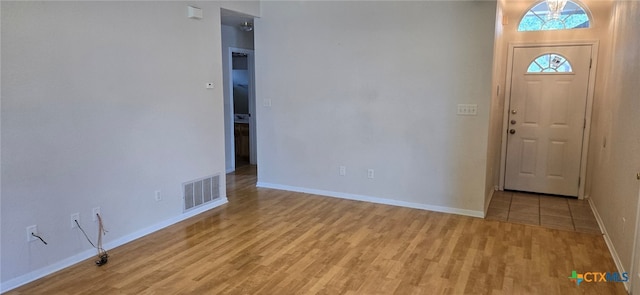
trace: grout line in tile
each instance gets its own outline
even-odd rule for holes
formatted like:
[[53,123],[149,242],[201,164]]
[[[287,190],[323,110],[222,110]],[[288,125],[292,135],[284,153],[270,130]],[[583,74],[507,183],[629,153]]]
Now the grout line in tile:
[[577,228],[576,225],[572,212],[571,207],[568,200],[565,201],[567,201],[567,205],[569,208],[569,215],[571,219],[573,228],[574,231],[577,232]]
[[538,225],[542,225],[541,220],[541,210],[540,195],[536,195],[537,199],[538,203],[537,201],[538,209]]
[[513,199],[513,195],[511,195],[511,197],[509,199],[509,203],[507,216],[507,220],[508,222],[510,215],[511,217],[511,206]]

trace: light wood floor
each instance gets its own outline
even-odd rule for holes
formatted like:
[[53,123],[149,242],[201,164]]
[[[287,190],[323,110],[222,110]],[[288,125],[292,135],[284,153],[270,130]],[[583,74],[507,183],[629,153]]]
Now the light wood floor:
[[98,268],[89,260],[14,290],[7,294],[626,294],[622,283],[583,283],[579,286],[568,279],[572,271],[612,272],[616,269],[602,237],[598,235],[404,208],[259,188],[255,188],[255,167],[249,167],[228,176],[228,204],[205,213],[110,251],[111,256],[107,265]]

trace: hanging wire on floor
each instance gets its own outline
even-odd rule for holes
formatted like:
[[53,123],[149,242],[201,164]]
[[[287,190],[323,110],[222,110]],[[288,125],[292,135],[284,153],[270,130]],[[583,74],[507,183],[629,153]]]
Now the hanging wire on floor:
[[98,230],[98,237],[96,245],[93,243],[86,233],[77,220],[74,220],[78,227],[84,235],[87,240],[91,245],[92,247],[96,248],[98,252],[97,255],[99,259],[95,261],[97,266],[102,266],[108,262],[108,255],[107,251],[103,249],[102,242],[102,235],[106,234],[107,231],[104,228],[103,222],[100,214],[96,214],[98,221],[99,225]]
[[103,222],[101,217],[100,214],[96,214],[98,219],[99,227],[97,244],[98,256],[101,259],[96,261],[96,264],[99,266],[106,264],[108,261],[108,254],[104,248],[103,249],[102,240],[102,235],[106,235],[106,231],[107,232],[104,228]]

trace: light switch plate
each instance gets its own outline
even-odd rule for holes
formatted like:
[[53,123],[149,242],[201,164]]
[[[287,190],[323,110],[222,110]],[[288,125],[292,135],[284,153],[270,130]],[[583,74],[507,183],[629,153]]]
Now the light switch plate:
[[458,104],[457,107],[457,115],[474,116],[478,115],[477,114],[477,104]]

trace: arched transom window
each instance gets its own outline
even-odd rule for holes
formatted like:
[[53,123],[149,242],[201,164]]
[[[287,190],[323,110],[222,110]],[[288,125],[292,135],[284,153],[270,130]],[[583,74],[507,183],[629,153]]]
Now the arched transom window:
[[526,12],[520,21],[517,31],[532,31],[555,30],[559,30],[583,28],[590,28],[590,20],[585,8],[579,4],[570,0],[546,0],[536,4]]
[[530,73],[568,73],[572,72],[572,67],[569,61],[563,56],[559,54],[555,53],[546,53],[535,58],[529,65],[527,72]]

